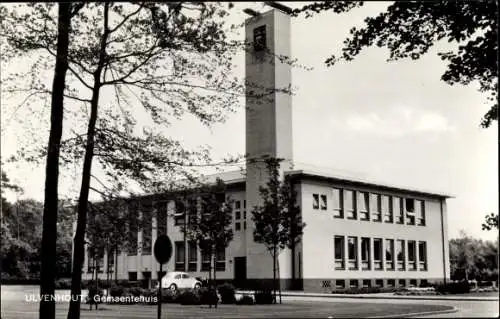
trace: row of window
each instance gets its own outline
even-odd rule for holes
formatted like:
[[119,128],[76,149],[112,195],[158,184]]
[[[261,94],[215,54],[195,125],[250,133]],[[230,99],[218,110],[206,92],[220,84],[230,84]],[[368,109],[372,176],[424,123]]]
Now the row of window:
[[[187,270],[186,267],[186,246],[184,241],[177,241],[173,244],[175,245],[175,249],[174,253],[175,257],[175,271],[187,271],[194,272],[198,271],[198,245],[194,242],[189,242],[187,246]],[[226,261],[225,263],[226,256],[225,251],[225,247],[217,250],[215,258],[215,267],[216,271],[225,271]],[[201,249],[201,264],[200,271],[208,271],[210,268],[210,254],[206,253]]]
[[335,270],[392,270],[405,271],[407,267],[410,270],[414,270],[427,271],[427,246],[425,241],[405,240],[401,240],[348,236],[334,236],[334,254]]
[[[338,289],[355,288],[359,288],[360,280],[356,279],[348,280],[349,287],[346,286],[346,280],[341,279],[339,280],[335,280],[335,288]],[[396,287],[396,279],[387,279],[386,282],[385,288],[392,288]],[[368,288],[372,287],[372,279],[365,279],[361,281],[363,288]],[[378,287],[380,288],[384,287],[384,279],[374,279],[374,287]],[[407,287],[407,279],[398,279],[398,287]],[[417,279],[409,279],[409,287],[417,287]],[[427,279],[421,279],[419,284],[423,285],[427,284]]]
[[[246,200],[242,201],[235,201],[234,204],[234,216],[235,224],[234,222],[235,231],[241,231],[242,226],[243,224],[243,230],[246,230],[247,226],[246,221],[247,217],[246,206]],[[243,206],[243,211],[241,211],[241,210]]]
[[[333,201],[331,210],[333,211],[335,218],[369,221],[371,213],[371,220],[377,222],[381,222],[424,226],[426,225],[425,212],[425,202],[422,200],[364,192],[345,189],[332,188],[332,197]],[[328,196],[324,194],[313,194],[313,209],[318,210],[328,210]]]

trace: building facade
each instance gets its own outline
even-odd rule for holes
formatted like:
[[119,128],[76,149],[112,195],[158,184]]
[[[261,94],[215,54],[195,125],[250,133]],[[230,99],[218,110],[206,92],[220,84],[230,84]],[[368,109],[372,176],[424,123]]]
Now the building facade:
[[[246,21],[246,40],[254,45],[246,54],[246,75],[248,84],[246,102],[246,172],[230,172],[219,175],[228,187],[226,194],[234,200],[233,215],[234,238],[225,251],[219,251],[216,260],[217,279],[231,281],[238,287],[251,288],[273,279],[272,259],[264,246],[253,241],[253,223],[251,219],[251,208],[260,203],[259,188],[267,182],[268,176],[262,158],[267,157],[282,158],[281,175],[290,175],[297,194],[303,221],[306,225],[301,241],[295,249],[282,251],[279,256],[279,277],[283,288],[310,291],[325,291],[368,286],[395,287],[417,285],[423,282],[441,282],[449,279],[449,264],[446,203],[447,195],[386,185],[375,182],[292,168],[292,101],[285,89],[291,85],[291,67],[282,57],[291,55],[290,16],[280,10],[275,9],[253,16]],[[208,260],[193,243],[189,243],[181,230],[181,225],[189,219],[189,213],[176,214],[176,193],[157,195],[152,204],[155,211],[151,226],[138,232],[137,246],[112,257],[106,253],[99,263],[100,278],[106,278],[109,272],[111,278],[134,281],[158,279],[159,266],[152,254],[153,243],[159,234],[167,233],[173,243],[174,255],[164,268],[168,271],[186,271],[197,277],[207,277]],[[83,280],[93,278],[95,271],[94,262],[88,253],[85,260]]]

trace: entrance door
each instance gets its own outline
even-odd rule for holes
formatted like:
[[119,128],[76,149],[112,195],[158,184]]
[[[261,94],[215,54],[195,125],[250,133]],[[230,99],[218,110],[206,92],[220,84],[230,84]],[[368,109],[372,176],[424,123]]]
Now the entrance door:
[[245,288],[247,270],[246,272],[246,257],[235,257],[234,260],[234,286],[241,289]]
[[142,283],[142,287],[146,289],[150,289],[151,287],[151,272],[147,271],[148,272],[142,272],[143,279]]

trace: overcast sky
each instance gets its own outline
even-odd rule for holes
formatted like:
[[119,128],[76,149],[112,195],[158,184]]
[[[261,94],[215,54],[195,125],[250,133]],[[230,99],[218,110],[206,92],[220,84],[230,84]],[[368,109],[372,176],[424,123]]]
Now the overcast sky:
[[[326,67],[324,61],[330,54],[339,52],[350,28],[355,25],[361,25],[365,16],[376,14],[388,6],[387,2],[373,2],[348,14],[323,13],[308,19],[292,18],[292,54],[300,63],[313,67],[312,71],[292,69],[293,85],[298,88],[293,100],[293,139],[294,161],[303,167],[326,170],[347,171],[379,182],[448,193],[456,197],[448,200],[449,237],[457,237],[461,228],[473,236],[496,240],[498,233],[481,231],[481,223],[486,213],[498,211],[498,158],[497,123],[487,130],[479,127],[480,119],[487,110],[486,97],[477,91],[475,86],[450,86],[440,80],[446,66],[435,53],[447,49],[441,43],[418,61],[386,62],[387,50],[376,48],[367,49],[352,62]],[[215,156],[245,153],[245,127],[244,110],[240,109],[237,113],[231,115],[227,122],[208,129],[189,119],[175,125],[170,130],[182,138],[187,145],[210,144]],[[36,168],[6,166],[8,175],[25,189],[24,196],[43,200],[44,167]],[[13,128],[2,132],[2,159],[15,152],[20,132]],[[268,10],[260,3],[237,3],[231,17],[231,23],[241,23],[246,16],[240,10],[249,7],[259,11]],[[60,194],[77,189],[80,181],[62,180]],[[240,55],[236,73],[244,74],[244,58]],[[299,3],[287,3],[294,8]],[[7,113],[2,105],[2,117]]]

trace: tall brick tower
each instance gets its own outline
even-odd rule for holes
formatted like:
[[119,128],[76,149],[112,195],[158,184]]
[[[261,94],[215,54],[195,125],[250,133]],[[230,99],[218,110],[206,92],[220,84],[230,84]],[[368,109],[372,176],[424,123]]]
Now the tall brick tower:
[[[291,66],[280,61],[279,57],[290,57],[291,50],[290,35],[290,16],[283,11],[276,8],[261,14],[254,12],[253,16],[246,20],[246,41],[251,45],[246,54],[246,75],[247,85],[246,108],[246,151],[248,158],[246,165],[247,176],[246,181],[246,194],[247,208],[250,212],[254,206],[261,203],[259,192],[259,187],[265,185],[268,180],[268,174],[263,160],[266,156],[285,159],[281,164],[281,171],[289,169],[292,159],[292,107],[290,94],[280,92],[291,85]],[[253,224],[250,220],[246,234],[247,264],[247,278],[252,281],[273,278],[272,258],[263,245],[255,243],[253,239]],[[286,251],[281,253],[279,259],[280,279],[291,279],[291,255]]]

